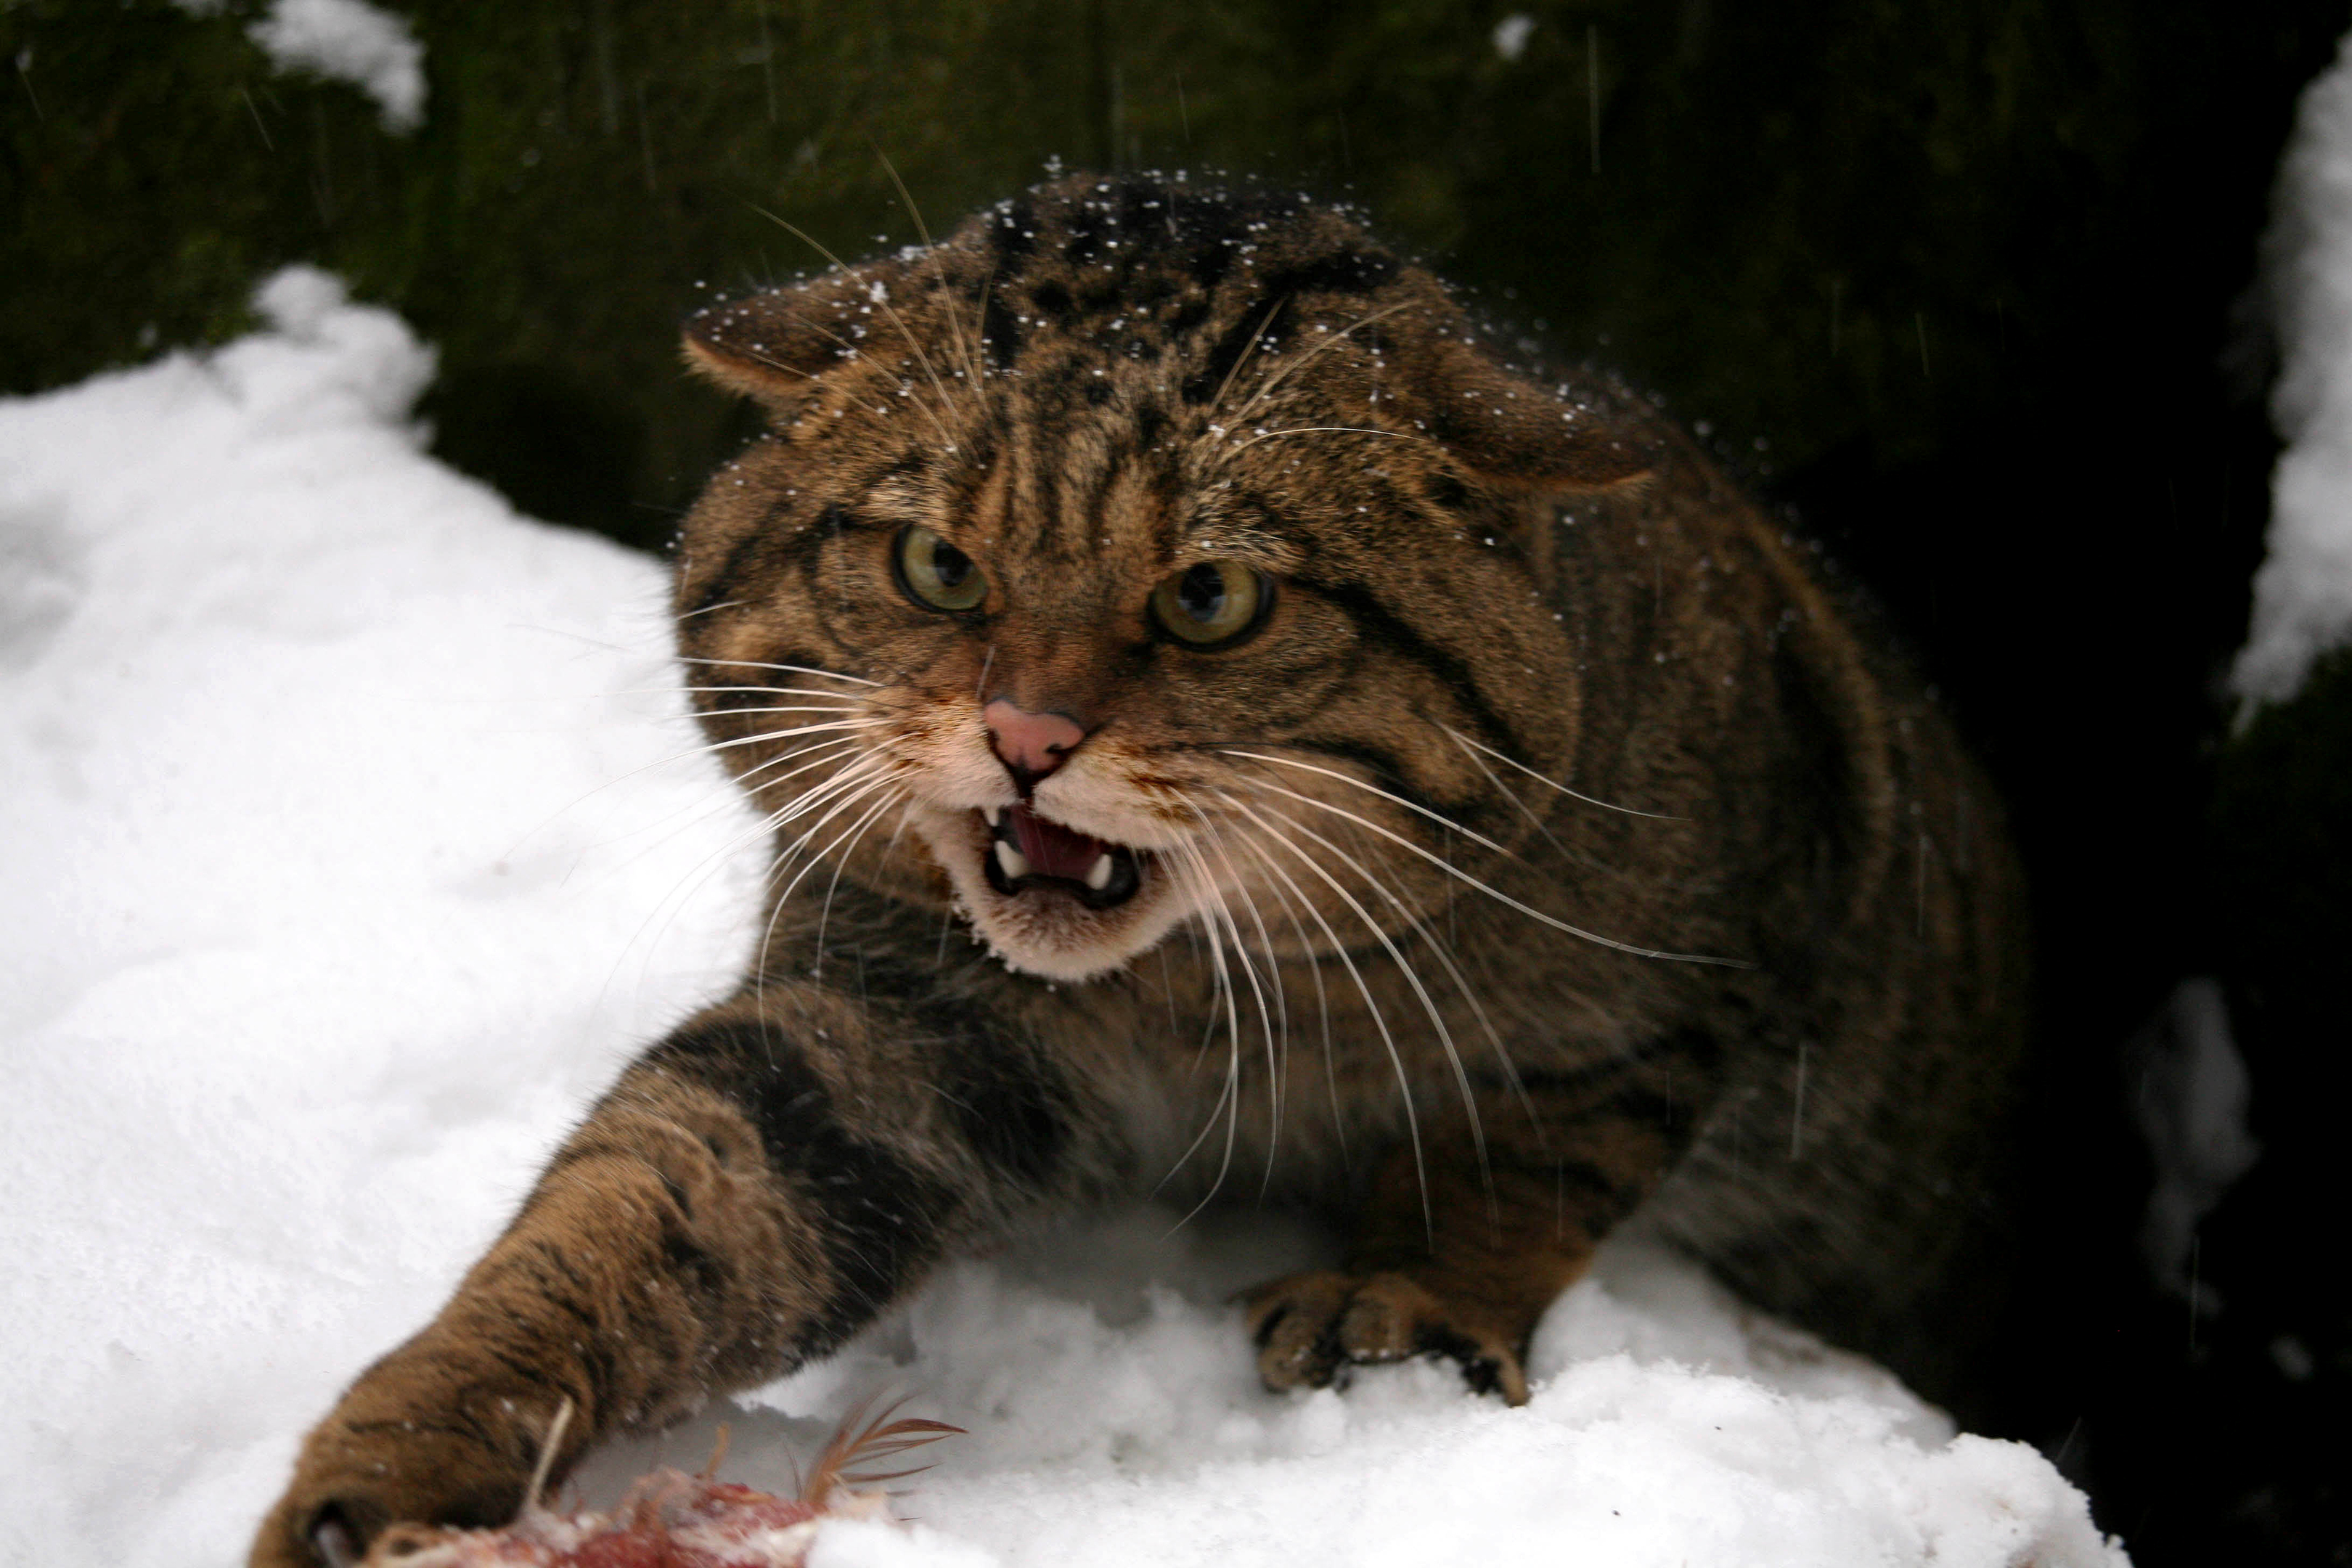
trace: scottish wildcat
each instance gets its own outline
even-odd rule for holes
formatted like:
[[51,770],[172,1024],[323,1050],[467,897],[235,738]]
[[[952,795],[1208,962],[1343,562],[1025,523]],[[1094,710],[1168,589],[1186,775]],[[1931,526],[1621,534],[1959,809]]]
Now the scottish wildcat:
[[766,409],[769,431],[711,480],[677,548],[678,642],[705,730],[775,833],[772,902],[756,963],[738,992],[646,1051],[558,1152],[519,1215],[434,1322],[364,1373],[310,1438],[252,1560],[306,1563],[403,1521],[496,1522],[513,1510],[561,1398],[576,1408],[560,1459],[835,1349],[950,1253],[1058,1211],[1169,1181],[1182,1201],[1264,1187],[1344,1219],[1347,1267],[1268,1282],[1248,1307],[1261,1374],[1275,1388],[1328,1384],[1351,1363],[1436,1353],[1515,1403],[1535,1318],[1629,1216],[1704,1258],[1745,1294],[1939,1387],[1991,1281],[1990,1167],[2021,1027],[2021,893],[1994,806],[1941,718],[1770,522],[1655,412],[1601,379],[1545,380],[1505,364],[1440,283],[1329,207],[1268,192],[1078,176],[980,214],[945,240],[706,311],[687,329],[692,363]]

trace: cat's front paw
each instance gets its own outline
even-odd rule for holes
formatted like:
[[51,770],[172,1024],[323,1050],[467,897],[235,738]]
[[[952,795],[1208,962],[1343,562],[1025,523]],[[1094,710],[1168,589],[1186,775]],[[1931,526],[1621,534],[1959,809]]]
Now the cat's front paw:
[[[486,1356],[430,1330],[370,1368],[306,1438],[288,1488],[257,1531],[248,1568],[343,1568],[363,1557],[378,1538],[404,1524],[484,1527],[503,1524],[514,1514],[551,1434],[561,1442],[562,1429],[548,1413],[558,1398],[507,1372],[502,1387],[479,1368]],[[574,1436],[562,1458],[576,1456],[581,1445]]]
[[1526,1404],[1528,1390],[1518,1348],[1523,1335],[1507,1330],[1473,1301],[1450,1300],[1406,1275],[1391,1272],[1358,1275],[1326,1270],[1295,1274],[1260,1287],[1245,1297],[1261,1378],[1269,1389],[1328,1386],[1350,1365],[1392,1362],[1431,1354],[1455,1360],[1475,1391],[1499,1394],[1512,1405]]
[[362,1434],[321,1432],[307,1447],[293,1480],[257,1532],[248,1561],[249,1568],[351,1568],[379,1537],[412,1522],[486,1526],[503,1523],[518,1506],[527,1478],[488,1458],[478,1444],[453,1434],[414,1429],[378,1433],[372,1443]]

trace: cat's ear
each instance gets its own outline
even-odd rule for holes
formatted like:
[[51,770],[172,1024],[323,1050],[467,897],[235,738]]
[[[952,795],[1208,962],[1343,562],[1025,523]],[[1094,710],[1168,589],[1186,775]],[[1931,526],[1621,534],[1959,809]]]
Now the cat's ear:
[[1654,416],[1630,393],[1593,377],[1549,385],[1505,367],[1466,331],[1456,334],[1433,333],[1419,342],[1407,374],[1390,378],[1389,386],[1403,389],[1423,428],[1472,470],[1497,485],[1546,489],[1598,490],[1638,481],[1652,470],[1662,456]]
[[890,300],[905,268],[894,258],[887,258],[707,308],[685,321],[682,346],[689,368],[727,390],[754,398],[775,416],[791,415],[820,389],[826,373],[868,351],[897,341],[900,329],[893,325]]

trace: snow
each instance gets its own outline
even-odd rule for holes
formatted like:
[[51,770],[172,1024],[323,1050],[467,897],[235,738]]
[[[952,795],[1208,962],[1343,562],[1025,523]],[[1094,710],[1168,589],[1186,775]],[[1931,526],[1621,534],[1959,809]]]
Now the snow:
[[1536,25],[1535,18],[1525,14],[1513,14],[1506,16],[1496,23],[1492,31],[1491,41],[1499,58],[1507,62],[1516,62],[1520,58]]
[[2252,628],[2230,678],[2233,691],[2252,702],[2286,700],[2295,693],[2317,656],[2352,637],[2352,37],[2347,37],[2336,63],[2305,89],[2274,193],[2273,226],[2264,242],[2264,279],[2281,352],[2281,371],[2272,394],[2273,421],[2285,447],[2273,472],[2267,558],[2255,577]]
[[2126,1077],[2134,1086],[2131,1114],[2149,1152],[2154,1177],[2140,1231],[2142,1256],[2158,1286],[2210,1312],[2221,1307],[2214,1289],[2197,1280],[2192,1262],[2198,1227],[2231,1186],[2254,1166],[2262,1149],[2247,1126],[2252,1084],[2236,1045],[2222,986],[2210,975],[2183,980],[2126,1047]]
[[[267,330],[204,358],[182,355],[0,408],[0,1028],[12,1091],[0,1101],[0,1561],[110,1568],[230,1564],[286,1472],[300,1433],[361,1365],[421,1322],[510,1210],[546,1150],[638,1043],[728,984],[748,945],[756,870],[740,808],[691,739],[665,657],[659,568],[593,539],[536,524],[426,457],[408,412],[432,361],[396,318],[347,302],[333,279],[294,268],[261,290]],[[1233,1290],[1326,1255],[1326,1237],[1263,1214],[1192,1223],[1142,1205],[952,1267],[840,1356],[591,1463],[577,1484],[599,1503],[656,1456],[701,1459],[723,1420],[735,1430],[728,1476],[778,1489],[847,1408],[887,1388],[964,1427],[901,1504],[919,1526],[829,1525],[811,1560],[821,1568],[1538,1561],[1568,1555],[1590,1564],[1756,1563],[2121,1564],[2073,1489],[2031,1448],[1953,1433],[1884,1372],[1745,1310],[1682,1261],[1631,1237],[1550,1311],[1533,1349],[1534,1402],[1511,1411],[1428,1363],[1366,1371],[1348,1391],[1272,1396],[1256,1385]]]
[[275,0],[268,14],[247,30],[279,71],[304,70],[359,86],[377,101],[383,128],[395,133],[412,132],[423,123],[425,89],[423,63],[425,49],[403,18],[364,0]]

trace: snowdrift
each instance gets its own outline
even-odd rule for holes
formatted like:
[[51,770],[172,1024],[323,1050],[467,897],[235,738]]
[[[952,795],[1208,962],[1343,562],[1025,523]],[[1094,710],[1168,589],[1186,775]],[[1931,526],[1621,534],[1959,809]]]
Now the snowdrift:
[[[427,1317],[527,1186],[538,1160],[637,1044],[728,984],[748,946],[758,846],[681,715],[654,563],[530,521],[426,457],[407,415],[432,358],[391,314],[348,304],[331,278],[294,268],[261,290],[265,332],[0,408],[0,1022],[11,1081],[0,1103],[1,1559],[67,1568],[234,1563],[303,1431],[360,1366]],[[1555,1306],[1537,1340],[1534,1403],[1510,1411],[1428,1364],[1364,1373],[1348,1392],[1276,1397],[1256,1387],[1232,1289],[1314,1258],[1324,1240],[1266,1215],[1192,1226],[1145,1207],[953,1268],[841,1356],[592,1464],[576,1483],[600,1503],[656,1457],[701,1458],[719,1421],[735,1428],[730,1476],[777,1490],[842,1412],[880,1388],[967,1428],[901,1505],[919,1527],[829,1526],[817,1565],[1340,1563],[1574,1561],[1580,1564],[2121,1564],[2074,1490],[2030,1447],[1955,1434],[1882,1371],[1742,1310],[1683,1263],[1629,1241]]]

